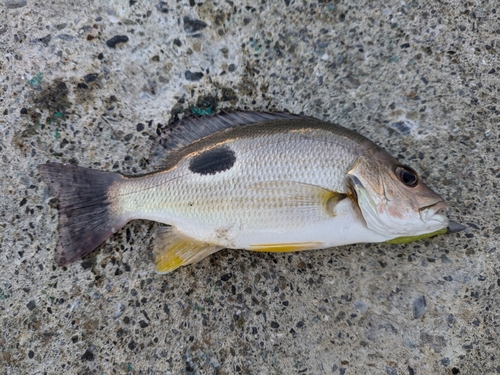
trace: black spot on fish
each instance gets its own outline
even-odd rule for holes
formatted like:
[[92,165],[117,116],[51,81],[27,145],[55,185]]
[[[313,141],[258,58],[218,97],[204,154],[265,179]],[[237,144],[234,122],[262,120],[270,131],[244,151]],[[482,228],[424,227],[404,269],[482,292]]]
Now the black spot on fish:
[[190,162],[189,169],[194,173],[203,174],[201,175],[215,174],[230,169],[234,164],[236,160],[235,153],[229,148],[225,146],[221,146],[203,152],[193,157]]

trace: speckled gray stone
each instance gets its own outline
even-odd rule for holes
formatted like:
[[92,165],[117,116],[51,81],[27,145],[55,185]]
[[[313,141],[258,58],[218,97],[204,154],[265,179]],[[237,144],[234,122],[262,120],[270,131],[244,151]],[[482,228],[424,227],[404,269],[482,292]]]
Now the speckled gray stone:
[[5,6],[9,9],[13,9],[25,7],[27,4],[27,0],[5,0]]
[[[124,1],[72,2],[60,1],[5,1],[0,6],[0,320],[0,368],[7,374],[63,373],[200,374],[490,374],[500,373],[499,177],[500,8],[495,2],[349,1]],[[157,134],[174,117],[184,113],[202,114],[236,108],[303,113],[340,124],[362,133],[420,172],[424,180],[448,200],[450,217],[468,226],[463,232],[404,245],[357,245],[307,253],[265,254],[224,250],[196,264],[162,276],[154,274],[151,250],[156,223],[134,221],[85,258],[67,267],[58,267],[53,260],[57,225],[56,205],[36,171],[36,165],[51,160],[134,175],[150,172],[149,151]],[[106,43],[116,36],[127,36],[111,49]],[[19,9],[8,4],[26,4]]]

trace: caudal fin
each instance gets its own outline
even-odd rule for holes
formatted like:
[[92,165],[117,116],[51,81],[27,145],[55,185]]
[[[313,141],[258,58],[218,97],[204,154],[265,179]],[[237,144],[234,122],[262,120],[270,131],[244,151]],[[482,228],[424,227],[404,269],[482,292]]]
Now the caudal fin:
[[37,166],[41,174],[53,194],[59,199],[59,236],[57,244],[55,258],[58,264],[65,265],[75,261],[89,253],[127,223],[127,219],[110,210],[111,202],[108,196],[109,187],[123,180],[121,174],[88,169],[67,164],[51,163]]

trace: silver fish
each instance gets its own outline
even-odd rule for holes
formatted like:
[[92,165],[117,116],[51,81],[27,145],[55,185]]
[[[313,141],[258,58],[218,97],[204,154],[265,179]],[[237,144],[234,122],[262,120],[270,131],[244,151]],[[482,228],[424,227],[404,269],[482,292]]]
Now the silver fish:
[[56,261],[61,265],[70,263],[89,253],[131,220],[144,219],[169,224],[159,228],[154,249],[157,272],[164,273],[198,261],[223,248],[278,252],[318,249],[363,242],[405,242],[446,232],[449,221],[443,211],[447,206],[443,199],[424,184],[413,169],[403,165],[382,149],[364,137],[340,126],[304,116],[280,113],[235,112],[215,116],[185,120],[155,146],[154,157],[163,160],[163,169],[157,172],[136,177],[55,163],[40,165],[38,170],[59,199],[59,236],[56,249]]

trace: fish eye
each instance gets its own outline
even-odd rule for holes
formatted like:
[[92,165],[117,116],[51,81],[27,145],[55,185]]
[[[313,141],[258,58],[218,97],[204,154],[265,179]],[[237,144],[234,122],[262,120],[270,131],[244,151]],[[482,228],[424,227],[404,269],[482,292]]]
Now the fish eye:
[[416,172],[410,168],[406,166],[398,166],[395,171],[396,175],[400,181],[409,187],[414,187],[418,184],[419,180],[418,176]]

